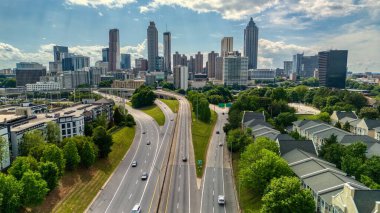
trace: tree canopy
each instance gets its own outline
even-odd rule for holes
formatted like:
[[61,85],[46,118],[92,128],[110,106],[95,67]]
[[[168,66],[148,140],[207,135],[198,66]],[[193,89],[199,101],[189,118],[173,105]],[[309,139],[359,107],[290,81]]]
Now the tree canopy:
[[132,106],[135,108],[139,108],[143,107],[150,106],[153,104],[156,97],[151,88],[143,85],[136,89],[131,99]]

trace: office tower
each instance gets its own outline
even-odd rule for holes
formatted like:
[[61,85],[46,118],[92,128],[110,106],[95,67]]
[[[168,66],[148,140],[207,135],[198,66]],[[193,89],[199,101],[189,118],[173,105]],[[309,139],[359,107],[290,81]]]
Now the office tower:
[[180,65],[181,65],[181,54],[180,54],[176,51],[174,55],[173,53],[173,67]]
[[347,64],[348,50],[330,50],[328,51],[323,51],[318,53],[318,64],[319,78],[320,86],[344,89],[346,80],[347,70]]
[[21,62],[16,64],[16,86],[24,86],[27,84],[33,84],[39,81],[41,76],[45,76],[46,74],[46,67],[38,63],[34,62]]
[[215,60],[215,79],[218,80],[222,81],[223,79],[223,57],[216,57]]
[[241,86],[245,86],[247,85],[248,77],[248,59],[247,57],[243,57],[238,54],[232,53],[234,54],[229,54],[224,57],[223,60],[223,81],[224,85],[228,86],[237,85]]
[[190,56],[190,57],[187,64],[188,68],[188,72],[191,73],[195,73],[195,60],[193,56]]
[[195,56],[195,73],[203,73],[203,53],[202,55],[199,51]]
[[233,51],[233,37],[224,37],[223,39],[222,37],[221,44],[221,55],[222,57],[228,53]]
[[187,57],[185,54],[182,54],[181,58],[181,62],[180,65],[185,66],[187,66],[187,60],[188,62]]
[[156,60],[155,69],[157,71],[164,71],[165,65],[165,61],[164,57],[160,56],[157,56],[155,62]]
[[86,56],[76,55],[71,55],[63,59],[62,63],[63,71],[74,71],[79,70],[85,67],[89,67],[90,65],[90,58]]
[[215,65],[216,61],[215,61],[217,56],[218,58],[218,53],[215,53],[213,50],[212,52],[208,54],[208,64],[207,68],[208,72],[208,77],[211,78],[215,78],[215,72],[216,68]]
[[105,69],[98,67],[90,67],[88,71],[89,77],[89,84],[93,86],[94,86],[98,85],[101,81],[101,76],[106,74],[106,73]]
[[130,69],[131,67],[131,55],[129,54],[121,54],[121,69]]
[[150,24],[147,29],[147,36],[148,54],[148,71],[154,71],[156,63],[156,59],[158,55],[158,32],[156,28],[155,24],[152,20],[150,23]]
[[318,67],[318,55],[314,55],[316,56],[303,56],[302,59],[302,67],[301,76],[307,78],[313,77],[315,69],[319,68]]
[[293,55],[292,69],[292,73],[294,73],[299,76],[300,76],[302,69],[302,61],[303,53],[301,54],[297,54]]
[[68,56],[68,47],[64,46],[53,46],[54,62],[62,62],[62,59]]
[[146,59],[142,58],[137,58],[139,59],[135,59],[135,68],[139,71],[147,71],[148,69],[148,61]]
[[188,81],[189,75],[188,68],[187,66],[183,66],[179,65],[175,67],[174,68],[173,74],[174,80],[174,85],[176,89],[182,89],[187,90],[188,88]]
[[73,89],[78,87],[79,85],[88,84],[90,83],[89,78],[89,72],[87,71],[78,70],[76,71],[67,71],[63,73],[62,82],[63,80],[63,88],[68,89]]
[[165,68],[166,74],[164,75],[166,75],[168,74],[166,73],[171,71],[171,33],[169,32],[164,32],[163,35],[164,50]]
[[105,62],[109,62],[109,48],[102,48],[102,61]]
[[294,62],[290,61],[284,61],[284,74],[288,76],[291,74],[292,70],[292,63]]
[[258,28],[253,21],[252,17],[244,31],[244,56],[249,58],[248,59],[248,69],[257,69],[258,46],[258,35],[259,31]]
[[120,69],[120,49],[119,30],[117,29],[111,29],[109,32],[109,55],[108,60],[109,64],[109,71],[115,71],[119,69]]

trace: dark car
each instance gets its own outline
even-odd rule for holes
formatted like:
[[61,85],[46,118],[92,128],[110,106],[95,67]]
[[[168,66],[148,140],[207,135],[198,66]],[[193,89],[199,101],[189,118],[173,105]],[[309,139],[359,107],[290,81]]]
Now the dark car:
[[183,162],[186,162],[187,161],[187,157],[185,156],[183,156],[182,159]]
[[216,131],[216,134],[220,134],[220,132],[218,131]]
[[152,143],[149,141],[148,140],[146,144],[149,145]]

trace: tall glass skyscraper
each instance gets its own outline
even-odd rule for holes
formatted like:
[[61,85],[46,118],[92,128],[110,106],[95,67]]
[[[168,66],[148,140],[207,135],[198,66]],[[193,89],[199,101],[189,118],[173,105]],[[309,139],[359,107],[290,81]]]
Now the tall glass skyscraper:
[[347,64],[348,50],[331,50],[329,51],[323,51],[318,53],[318,64],[319,78],[320,86],[325,87],[337,88],[344,89],[345,87],[347,71]]
[[164,32],[163,34],[164,50],[165,70],[166,76],[168,71],[171,71],[171,33],[169,32]]
[[257,69],[258,46],[258,35],[259,31],[258,28],[253,21],[252,17],[244,31],[244,56],[249,58],[248,59],[248,69]]
[[62,59],[68,56],[68,47],[66,46],[53,46],[54,58],[54,62],[62,62]]
[[111,71],[115,71],[119,69],[120,69],[120,49],[119,30],[117,29],[111,29],[109,32],[109,55],[108,59],[109,61],[108,66],[108,70]]
[[158,32],[154,22],[152,21],[151,20],[150,24],[147,29],[147,34],[148,52],[148,71],[155,71],[156,59],[158,55]]
[[124,69],[130,69],[131,67],[131,55],[129,54],[121,54],[121,68]]

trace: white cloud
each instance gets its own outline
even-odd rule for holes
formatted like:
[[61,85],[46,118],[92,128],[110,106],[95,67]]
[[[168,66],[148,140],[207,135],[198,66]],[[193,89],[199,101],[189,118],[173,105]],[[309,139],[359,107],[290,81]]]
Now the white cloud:
[[103,16],[103,13],[99,12],[98,13],[99,16]]
[[129,4],[136,2],[135,0],[65,0],[65,3],[69,5],[75,5],[92,7],[96,8],[99,6],[104,6],[110,8],[121,8]]

